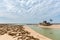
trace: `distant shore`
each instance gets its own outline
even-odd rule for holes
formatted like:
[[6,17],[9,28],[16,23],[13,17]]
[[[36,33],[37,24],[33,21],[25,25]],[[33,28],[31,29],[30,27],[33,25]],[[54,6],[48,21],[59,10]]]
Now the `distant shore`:
[[[13,24],[24,25],[39,25],[39,23],[0,23],[1,24]],[[56,25],[60,25],[60,23],[52,23],[50,24]]]
[[54,24],[50,26],[48,26],[38,25],[39,27],[44,28],[49,28],[60,29],[60,24]]

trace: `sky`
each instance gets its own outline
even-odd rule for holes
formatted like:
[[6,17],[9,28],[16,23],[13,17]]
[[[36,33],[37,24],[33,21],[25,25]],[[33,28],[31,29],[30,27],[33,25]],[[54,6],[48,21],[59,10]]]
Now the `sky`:
[[60,23],[60,0],[0,0],[0,23],[37,23],[41,22],[45,20],[49,21],[50,19],[54,20],[51,22],[56,23]]

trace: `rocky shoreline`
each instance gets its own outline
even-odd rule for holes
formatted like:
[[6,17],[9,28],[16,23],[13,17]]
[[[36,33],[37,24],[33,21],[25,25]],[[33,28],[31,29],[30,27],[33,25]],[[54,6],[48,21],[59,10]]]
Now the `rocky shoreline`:
[[39,40],[39,38],[35,38],[35,37],[30,35],[30,34],[31,33],[26,30],[25,29],[23,26],[24,25],[14,25],[4,24],[0,24],[0,35],[8,34],[10,36],[14,38],[17,38],[17,40]]

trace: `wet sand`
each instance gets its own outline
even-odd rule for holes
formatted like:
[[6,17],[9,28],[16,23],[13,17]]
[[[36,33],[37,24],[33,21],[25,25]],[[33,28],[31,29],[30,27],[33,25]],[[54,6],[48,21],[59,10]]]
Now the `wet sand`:
[[29,31],[31,34],[32,35],[35,37],[40,39],[41,40],[53,40],[51,39],[50,39],[34,31],[26,25],[24,26],[25,30]]
[[60,25],[54,25],[48,26],[38,25],[39,27],[44,28],[49,28],[60,29]]

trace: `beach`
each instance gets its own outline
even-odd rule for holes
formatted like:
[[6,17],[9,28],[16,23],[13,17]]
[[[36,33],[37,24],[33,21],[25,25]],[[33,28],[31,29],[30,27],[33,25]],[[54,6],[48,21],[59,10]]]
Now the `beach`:
[[33,30],[29,27],[27,25],[23,27],[25,28],[25,30],[29,31],[31,34],[32,35],[35,37],[40,39],[41,40],[53,40],[51,39],[46,37],[40,34]]
[[60,25],[54,25],[48,26],[38,25],[39,27],[44,28],[51,28],[56,29],[60,29]]
[[23,25],[12,25],[4,24],[0,24],[0,40],[53,40],[51,39],[50,39],[36,32],[26,25],[22,26]]

